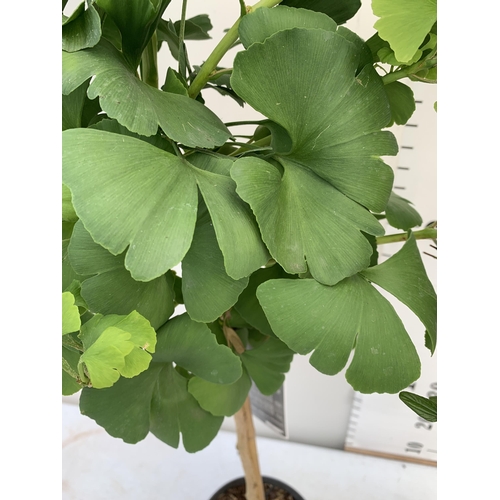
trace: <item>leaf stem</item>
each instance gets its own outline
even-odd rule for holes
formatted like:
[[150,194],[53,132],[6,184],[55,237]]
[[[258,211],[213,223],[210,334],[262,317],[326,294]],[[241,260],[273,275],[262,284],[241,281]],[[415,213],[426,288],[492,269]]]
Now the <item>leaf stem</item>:
[[141,76],[142,81],[155,88],[158,88],[158,78],[157,55],[157,48],[158,44],[156,30],[152,36],[143,52],[140,64]]
[[[228,31],[215,48],[202,66],[199,72],[191,84],[188,91],[191,98],[196,98],[201,90],[209,80],[221,59],[237,40],[238,36],[238,30],[239,24],[243,16],[240,16],[238,19]],[[250,13],[261,7],[273,7],[279,4],[283,0],[260,0],[256,5],[247,7],[247,13]]]
[[[389,243],[400,242],[405,241],[409,238],[409,233],[405,232],[406,233],[400,233],[382,236],[375,238],[378,245]],[[422,230],[412,232],[413,236],[417,239],[430,239],[437,240],[437,228],[427,228]]]
[[186,72],[186,58],[184,42],[185,30],[186,14],[187,4],[187,0],[183,0],[182,5],[181,17],[179,31],[179,72],[182,77],[185,78]]
[[386,74],[381,77],[384,84],[385,85],[401,79],[407,77],[412,76],[420,71],[434,67],[437,65],[437,58],[433,58],[431,59],[427,59],[423,61],[419,61],[412,65],[394,72]]

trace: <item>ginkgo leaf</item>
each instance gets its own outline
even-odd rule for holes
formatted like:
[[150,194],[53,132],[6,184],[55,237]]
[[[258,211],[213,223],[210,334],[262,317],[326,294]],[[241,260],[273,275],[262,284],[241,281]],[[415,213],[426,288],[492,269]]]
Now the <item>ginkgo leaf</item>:
[[96,388],[103,388],[112,386],[119,379],[121,370],[125,365],[125,357],[134,349],[134,345],[131,341],[131,334],[116,327],[109,327],[103,332],[89,348],[80,356],[80,363],[84,363],[88,372],[91,383]]
[[399,394],[399,399],[418,415],[429,422],[437,422],[437,397],[426,398],[407,391],[402,391]]
[[[217,417],[202,409],[196,400],[188,391],[188,382],[189,374],[183,375],[186,369],[192,369],[194,374],[210,382],[230,384],[241,378],[242,374],[241,361],[228,347],[218,344],[213,333],[203,324],[194,322],[185,314],[172,319],[158,331],[156,348],[153,360],[148,369],[137,376],[129,379],[121,378],[110,388],[104,389],[85,388],[82,392],[80,403],[81,412],[93,419],[113,436],[122,438],[126,443],[135,443],[145,438],[150,431],[161,440],[173,447],[178,447],[181,433],[185,449],[189,452],[196,452],[207,446],[216,435],[223,421],[223,417]],[[177,365],[179,369],[173,369],[172,362]]]
[[193,395],[203,409],[216,416],[232,416],[241,408],[245,401],[251,388],[252,382],[247,370],[244,369],[241,377],[233,383],[224,385],[211,383],[198,377],[194,377],[189,381],[188,388],[189,392]]
[[405,230],[406,231],[422,224],[422,218],[420,215],[412,205],[410,201],[403,198],[393,192],[390,197],[389,201],[386,208],[386,216],[387,220],[392,227]]
[[238,185],[237,192],[245,200],[249,202],[256,215],[262,234],[263,239],[275,260],[290,274],[298,274],[309,270],[314,278],[325,284],[334,284],[345,277],[353,274],[369,265],[372,248],[361,231],[376,235],[384,234],[382,226],[370,213],[312,172],[287,159],[281,159],[285,169],[282,177],[278,169],[268,162],[255,158],[243,158],[236,162],[231,172]]
[[346,372],[346,378],[355,390],[365,393],[395,393],[406,387],[420,376],[420,361],[416,350],[399,317],[390,303],[371,285],[358,274],[342,281],[333,287],[325,286],[311,279],[291,280],[269,280],[258,287],[257,296],[276,335],[296,353],[305,354],[314,351],[310,358],[311,365],[324,374],[334,375],[341,371],[348,362],[352,349],[355,348],[352,360]]
[[295,352],[290,349],[283,342],[276,338],[269,338],[256,348],[247,350],[240,355],[244,366],[255,383],[260,392],[265,395],[272,395],[281,387],[285,379],[285,375],[289,370]]
[[372,8],[374,15],[381,18],[375,22],[374,28],[378,30],[379,36],[384,40],[388,41],[395,54],[397,60],[406,63],[411,60],[413,56],[428,34],[436,21],[437,17],[437,0],[399,0],[395,2],[392,0],[372,0]]
[[135,138],[92,129],[74,129],[63,132],[63,182],[71,189],[74,209],[94,240],[116,256],[127,250],[124,264],[136,281],[149,281],[164,274],[182,260],[191,244],[196,219],[198,200],[198,186],[211,214],[220,247],[224,256],[224,265],[229,275],[235,279],[247,276],[266,262],[268,255],[248,206],[236,196],[234,180],[226,176],[198,168],[185,160]]
[[[383,229],[365,208],[378,212],[384,210],[390,195],[393,179],[392,169],[381,160],[380,156],[397,153],[397,145],[392,134],[381,130],[390,120],[390,110],[382,81],[369,64],[359,72],[360,46],[351,42],[343,35],[330,31],[296,28],[277,32],[262,43],[255,43],[236,56],[231,82],[234,89],[249,104],[285,129],[291,138],[293,146],[288,153],[273,154],[272,158],[280,167],[269,161],[247,158],[237,160],[231,170],[231,176],[236,180],[238,193],[252,208],[256,216],[263,238],[271,254],[288,273],[302,273],[307,270],[306,261],[314,278],[326,284],[332,284],[368,266],[372,250],[360,231],[376,235],[383,234]],[[268,81],[277,83],[269,88]]]
[[402,249],[381,264],[364,270],[360,274],[367,279],[383,288],[411,309],[421,321],[426,328],[427,333],[426,340],[426,345],[433,354],[436,347],[437,337],[437,297],[431,282],[428,277],[414,236],[410,236]]
[[72,15],[63,22],[62,31],[62,49],[68,52],[74,52],[83,49],[95,46],[99,41],[101,37],[101,20],[99,14],[90,1],[86,10],[84,7],[86,2],[82,2]]
[[270,36],[279,31],[295,28],[308,28],[321,29],[335,32],[337,28],[337,24],[327,15],[307,9],[287,7],[282,4],[272,9],[258,9],[242,18],[238,30],[240,39],[244,47],[247,48],[253,43],[262,43]]
[[215,336],[205,324],[194,321],[185,313],[170,320],[158,330],[158,340],[156,352],[153,358],[154,362],[168,363],[174,362],[199,377],[211,382],[221,384],[231,384],[240,378],[242,372],[241,361],[227,346],[218,343]]
[[124,255],[115,256],[93,241],[89,233],[80,221],[75,224],[68,251],[72,268],[81,275],[93,275],[82,282],[81,293],[89,309],[94,313],[127,315],[134,310],[149,320],[153,328],[158,328],[165,323],[174,311],[174,301],[173,276],[170,272],[149,282],[139,282],[134,280],[124,266]]
[[78,307],[75,303],[75,298],[71,292],[67,291],[62,293],[62,335],[63,335],[77,331],[79,331],[81,324],[80,316]]
[[63,68],[63,94],[69,94],[90,77],[94,77],[87,91],[90,100],[98,97],[102,109],[111,118],[115,118],[131,131],[144,136],[156,135],[159,125],[167,136],[187,146],[211,148],[222,145],[231,134],[217,116],[199,102],[181,95],[161,91],[139,80],[130,66],[119,52],[107,40],[102,40],[99,44],[92,48],[72,53],[63,52],[62,60]]
[[207,323],[214,321],[233,306],[241,293],[248,283],[248,277],[235,280],[226,274],[223,257],[218,245],[215,233],[208,212],[205,212],[198,220],[191,247],[182,262],[182,295],[189,316],[196,321]]
[[313,11],[321,12],[326,14],[335,20],[337,23],[341,24],[352,18],[354,16],[361,6],[361,0],[283,0],[282,5],[293,7],[309,9]]
[[387,94],[391,109],[391,119],[387,126],[391,126],[395,123],[399,125],[406,124],[415,111],[416,107],[414,96],[412,89],[406,85],[400,82],[392,82],[385,86],[385,90]]
[[121,376],[134,377],[148,368],[151,360],[151,353],[155,352],[156,340],[156,333],[148,321],[135,311],[126,316],[111,315],[105,316],[98,314],[83,325],[80,335],[85,352],[80,356],[79,368],[83,378],[85,367],[92,386],[99,389],[112,386]]
[[151,38],[162,15],[171,0],[129,0],[126,2],[119,0],[95,0],[97,5],[111,18],[121,33],[122,45],[122,50],[129,61],[137,68],[143,52],[148,42]]

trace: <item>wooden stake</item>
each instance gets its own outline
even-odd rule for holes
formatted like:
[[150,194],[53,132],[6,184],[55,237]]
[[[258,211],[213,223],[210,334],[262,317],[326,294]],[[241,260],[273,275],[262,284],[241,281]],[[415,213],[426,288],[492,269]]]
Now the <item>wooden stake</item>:
[[258,458],[254,427],[250,402],[250,398],[248,397],[242,407],[234,416],[237,434],[237,447],[244,470],[246,485],[246,500],[265,500],[263,481],[261,476]]

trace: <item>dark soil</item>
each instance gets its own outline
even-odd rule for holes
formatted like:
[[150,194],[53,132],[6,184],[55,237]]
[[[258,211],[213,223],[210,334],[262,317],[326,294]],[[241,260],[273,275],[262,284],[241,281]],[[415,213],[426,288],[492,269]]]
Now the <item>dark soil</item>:
[[[276,486],[264,483],[265,497],[266,500],[296,500],[291,494],[280,488]],[[216,498],[216,500],[246,500],[245,495],[245,485],[241,485],[228,488],[226,491],[220,494]]]

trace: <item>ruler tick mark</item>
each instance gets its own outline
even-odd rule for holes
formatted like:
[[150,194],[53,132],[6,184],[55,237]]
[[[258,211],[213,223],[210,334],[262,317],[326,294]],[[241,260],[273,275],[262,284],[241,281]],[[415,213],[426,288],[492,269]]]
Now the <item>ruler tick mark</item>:
[[404,126],[411,127],[418,127],[418,124],[412,124],[408,123]]
[[402,149],[408,149],[412,150],[415,148],[412,146],[401,146]]
[[410,168],[408,167],[398,166],[397,169],[404,170],[410,170]]
[[402,186],[394,186],[394,190],[395,189],[405,190],[406,188]]

